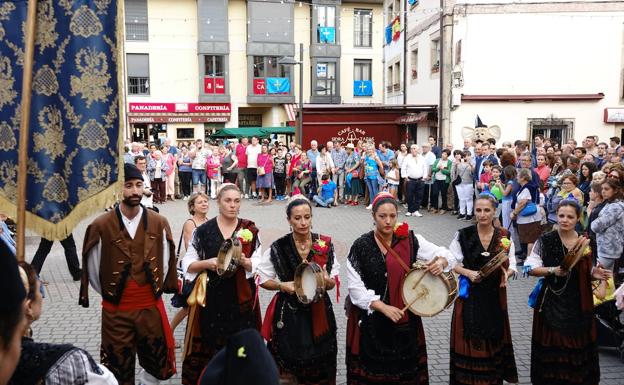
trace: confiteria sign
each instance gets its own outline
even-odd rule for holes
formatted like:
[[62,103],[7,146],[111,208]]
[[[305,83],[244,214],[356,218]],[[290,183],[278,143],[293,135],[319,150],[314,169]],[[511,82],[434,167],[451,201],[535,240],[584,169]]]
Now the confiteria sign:
[[230,103],[129,103],[129,113],[198,113],[221,114],[231,114],[231,107]]

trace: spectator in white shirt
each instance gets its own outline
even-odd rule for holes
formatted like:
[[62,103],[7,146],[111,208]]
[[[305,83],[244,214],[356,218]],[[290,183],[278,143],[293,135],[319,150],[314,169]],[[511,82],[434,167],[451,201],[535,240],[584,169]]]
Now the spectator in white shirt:
[[408,211],[405,216],[413,216],[422,217],[422,215],[418,209],[421,203],[424,187],[424,178],[428,176],[429,168],[425,159],[425,158],[418,153],[418,147],[416,144],[412,144],[410,148],[410,154],[403,159],[401,170],[401,175],[407,178],[406,193],[406,199],[408,206]]
[[431,150],[431,146],[428,142],[421,145],[422,152],[422,156],[423,156],[427,165],[428,171],[424,177],[425,185],[424,183],[423,197],[421,203],[421,207],[426,209],[430,204],[430,200],[432,180],[431,178],[432,172],[432,167],[435,162],[436,158],[435,154]]
[[257,160],[258,156],[261,152],[262,147],[259,143],[259,138],[254,136],[251,140],[251,144],[246,147],[247,163],[247,179],[250,185],[250,194],[253,200],[259,196],[256,193],[256,188],[257,170],[258,164]]

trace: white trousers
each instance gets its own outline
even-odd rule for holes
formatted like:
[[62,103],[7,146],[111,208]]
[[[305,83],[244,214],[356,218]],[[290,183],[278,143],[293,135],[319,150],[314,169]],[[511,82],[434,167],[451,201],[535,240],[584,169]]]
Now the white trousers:
[[459,211],[461,215],[473,215],[473,200],[474,188],[472,184],[463,184],[463,183],[456,186],[457,193],[459,201],[459,207],[460,205]]

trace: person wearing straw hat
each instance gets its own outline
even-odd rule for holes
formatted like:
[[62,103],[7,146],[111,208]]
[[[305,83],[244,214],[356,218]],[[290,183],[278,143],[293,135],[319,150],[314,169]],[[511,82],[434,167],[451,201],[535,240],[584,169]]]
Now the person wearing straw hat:
[[382,191],[372,202],[372,212],[375,229],[359,237],[353,244],[347,258],[348,288],[349,293],[346,350],[347,384],[428,384],[427,352],[423,326],[420,317],[407,310],[401,294],[403,278],[418,258],[427,262],[426,270],[434,275],[440,275],[443,271],[448,272],[454,267],[454,258],[448,249],[436,245],[410,230],[407,223],[397,223],[398,204],[391,194]]
[[120,385],[135,385],[135,358],[138,354],[142,369],[139,382],[143,384],[156,384],[171,377],[176,371],[175,362],[175,344],[162,298],[162,293],[174,293],[178,287],[175,263],[175,246],[167,219],[152,210],[148,210],[140,204],[144,188],[142,174],[134,164],[124,164],[123,199],[117,207],[94,220],[86,230],[83,248],[83,271],[79,302],[84,308],[89,306],[89,283],[102,297],[101,362],[115,375]]

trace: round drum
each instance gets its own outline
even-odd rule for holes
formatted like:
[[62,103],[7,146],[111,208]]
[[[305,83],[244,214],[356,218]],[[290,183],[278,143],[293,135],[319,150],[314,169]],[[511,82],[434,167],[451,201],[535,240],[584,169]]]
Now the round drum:
[[412,313],[425,317],[431,317],[437,315],[452,304],[456,297],[458,286],[458,282],[453,272],[443,273],[438,276],[433,275],[424,269],[413,269],[405,276],[402,288],[402,296],[404,303]]
[[242,247],[239,238],[231,238],[225,240],[222,245],[217,257],[217,274],[222,277],[231,277],[235,272],[239,265],[242,251]]
[[294,288],[299,301],[303,304],[309,304],[317,301],[325,294],[325,283],[322,268],[315,262],[301,263],[295,271],[294,280]]

